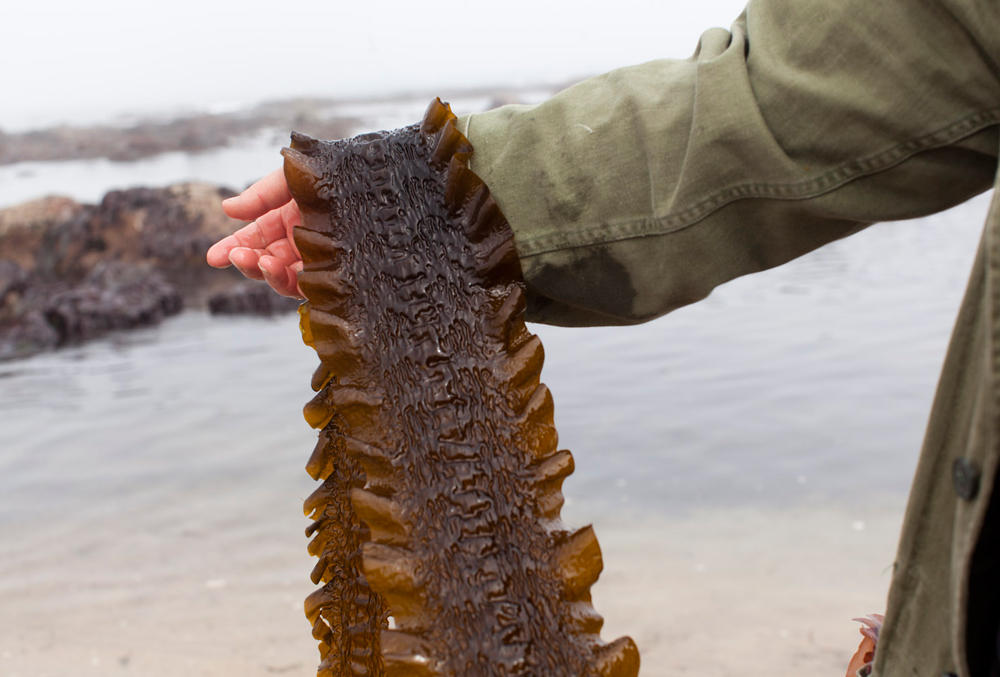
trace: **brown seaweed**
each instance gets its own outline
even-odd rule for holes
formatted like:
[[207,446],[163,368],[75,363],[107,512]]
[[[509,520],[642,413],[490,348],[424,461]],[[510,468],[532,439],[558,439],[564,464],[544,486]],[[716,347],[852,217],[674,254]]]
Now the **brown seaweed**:
[[421,124],[337,142],[321,142],[295,134],[285,154],[285,175],[303,218],[293,237],[305,264],[298,281],[308,300],[302,315],[303,336],[322,360],[312,383],[318,394],[306,407],[307,421],[323,431],[307,469],[325,484],[306,502],[306,512],[317,517],[310,551],[321,556],[313,580],[326,583],[306,603],[323,656],[321,675],[635,677],[640,662],[634,642],[625,636],[608,645],[598,636],[603,620],[592,607],[590,591],[603,566],[593,528],[567,531],[560,520],[562,480],[574,470],[571,452],[557,449],[552,396],[539,380],[543,359],[542,343],[524,327],[525,290],[511,230],[482,181],[466,166],[472,147],[456,127],[450,109],[438,100],[431,104]]
[[[306,616],[313,625],[313,636],[320,641],[321,663],[317,673],[322,677],[364,677],[384,674],[380,643],[380,632],[388,627],[385,606],[382,597],[372,591],[362,570],[362,544],[364,529],[350,500],[351,491],[365,486],[364,475],[358,460],[346,454],[343,419],[336,414],[323,422],[316,448],[307,469],[314,479],[324,479],[323,484],[305,500],[304,511],[315,520],[306,531],[307,536],[315,536],[309,545],[309,553],[320,558],[311,575],[313,583],[324,583],[304,601]],[[310,423],[315,425],[317,420],[310,418]]]

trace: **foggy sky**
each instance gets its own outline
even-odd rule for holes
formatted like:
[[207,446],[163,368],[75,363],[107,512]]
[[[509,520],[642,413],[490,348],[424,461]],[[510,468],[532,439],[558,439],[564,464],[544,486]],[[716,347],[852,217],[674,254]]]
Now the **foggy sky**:
[[3,4],[0,10],[0,130],[36,127],[59,121],[86,122],[124,113],[160,114],[253,102],[269,98],[306,95],[341,96],[476,85],[556,82],[662,57],[687,58],[694,50],[700,33],[713,26],[728,27],[742,10],[745,0],[615,0],[606,2],[523,0],[458,5],[438,0],[305,0],[287,3],[222,0],[175,0],[153,3],[140,0],[37,0]]

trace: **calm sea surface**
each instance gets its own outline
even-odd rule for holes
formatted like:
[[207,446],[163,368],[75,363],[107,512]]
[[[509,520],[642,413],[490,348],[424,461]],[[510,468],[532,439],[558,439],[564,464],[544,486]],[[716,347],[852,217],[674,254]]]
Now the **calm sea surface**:
[[[561,443],[575,453],[578,470],[567,483],[568,521],[578,523],[615,511],[639,510],[673,514],[701,507],[738,506],[794,507],[807,504],[903,505],[911,478],[934,388],[987,207],[986,195],[950,211],[918,221],[879,225],[776,270],[731,282],[698,304],[640,327],[575,330],[533,326],[546,345],[544,380],[553,391]],[[300,341],[295,316],[276,319],[216,318],[190,311],[155,328],[110,337],[87,345],[0,366],[0,524],[33,523],[66,511],[128,511],[263,472],[274,477],[275,492],[308,492],[311,482],[302,469],[316,438],[300,416],[316,358]]]

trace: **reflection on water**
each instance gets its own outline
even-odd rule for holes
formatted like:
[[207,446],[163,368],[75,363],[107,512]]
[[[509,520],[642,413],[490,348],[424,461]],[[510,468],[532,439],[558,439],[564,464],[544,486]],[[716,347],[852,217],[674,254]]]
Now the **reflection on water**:
[[[816,501],[901,505],[909,484],[938,371],[981,228],[988,199],[984,196],[952,211],[920,221],[881,225],[774,271],[731,282],[701,303],[641,327],[577,330],[535,326],[547,348],[544,379],[553,391],[562,443],[576,454],[577,472],[567,483],[567,522],[579,524],[611,510],[651,509],[666,514],[693,508],[736,504],[788,507]],[[299,340],[294,315],[274,320],[215,318],[189,312],[162,325],[0,367],[0,522],[44,516],[54,510],[137,510],[147,503],[260,474],[273,478],[276,492],[308,492],[311,482],[301,470],[316,437],[300,417],[315,357]]]

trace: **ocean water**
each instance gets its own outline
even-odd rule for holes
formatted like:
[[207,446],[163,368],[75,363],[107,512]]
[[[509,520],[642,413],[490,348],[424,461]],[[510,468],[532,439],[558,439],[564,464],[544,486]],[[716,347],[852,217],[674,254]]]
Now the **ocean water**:
[[[185,181],[204,181],[240,190],[281,165],[280,149],[289,143],[287,129],[264,129],[251,137],[234,139],[229,146],[198,153],[166,153],[133,162],[114,162],[104,159],[57,162],[24,162],[0,166],[0,209],[48,195],[63,195],[85,203],[97,203],[108,190],[138,187],[157,187]],[[429,102],[425,96],[383,102],[360,101],[333,105],[323,113],[332,117],[357,118],[360,122],[351,134],[401,127],[421,118]],[[491,98],[482,96],[454,97],[450,103],[457,114],[483,111],[489,107]],[[527,89],[519,93],[525,103],[543,100],[549,94],[548,90]]]
[[[568,509],[583,521],[612,510],[674,514],[697,507],[753,505],[787,508],[808,503],[903,504],[911,478],[937,377],[980,232],[989,196],[983,196],[947,212],[916,221],[882,224],[774,270],[729,282],[702,302],[645,325],[626,328],[568,329],[532,325],[547,347],[543,379],[553,391],[562,445],[574,451],[578,470],[567,483]],[[0,522],[33,519],[49,510],[89,510],[90,500],[105,506],[177,490],[183,484],[302,467],[315,437],[300,418],[315,357],[301,344],[294,315],[275,319],[215,318],[190,311],[157,327],[110,337],[88,344],[0,366]]]

